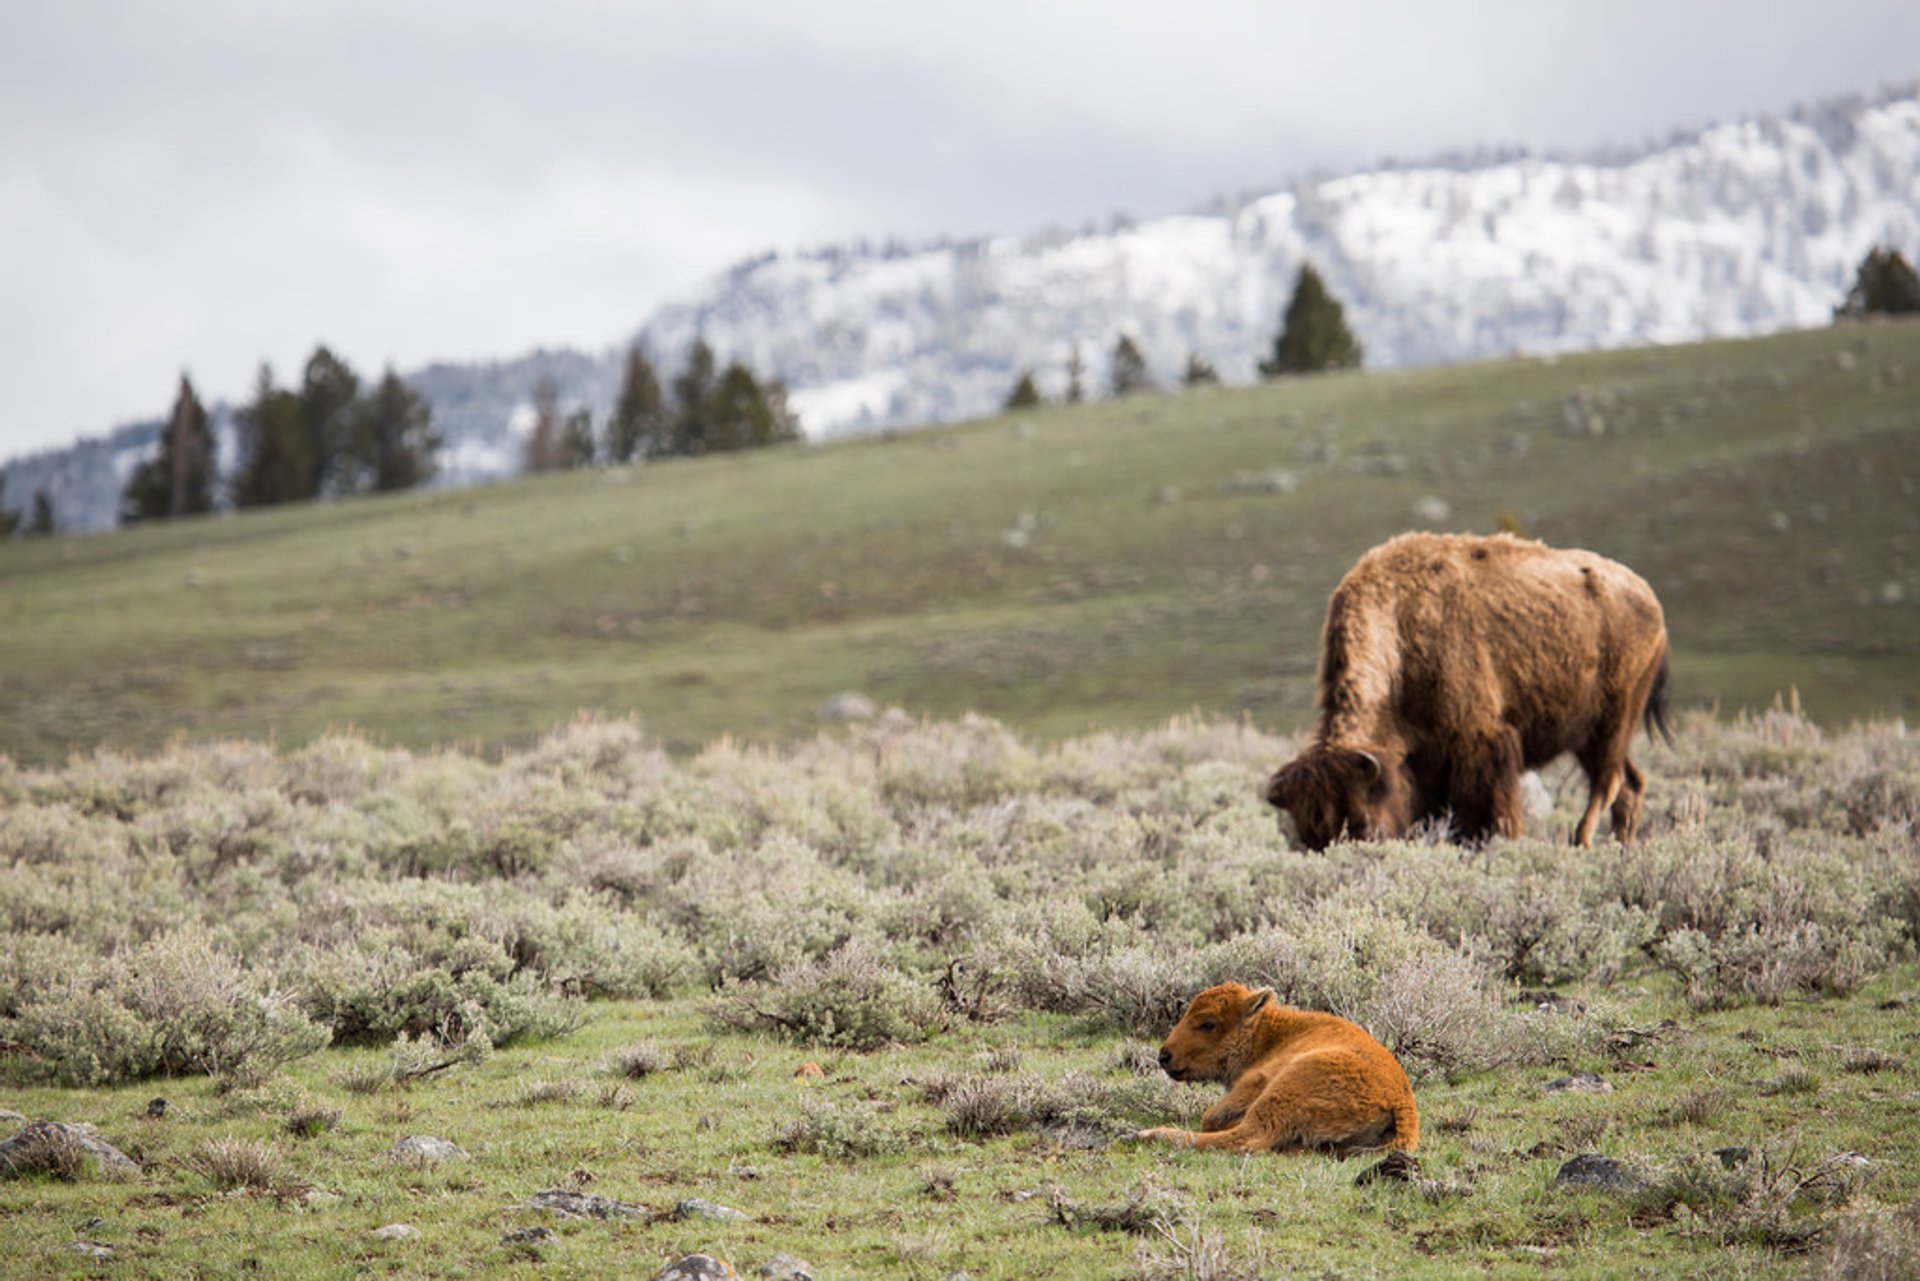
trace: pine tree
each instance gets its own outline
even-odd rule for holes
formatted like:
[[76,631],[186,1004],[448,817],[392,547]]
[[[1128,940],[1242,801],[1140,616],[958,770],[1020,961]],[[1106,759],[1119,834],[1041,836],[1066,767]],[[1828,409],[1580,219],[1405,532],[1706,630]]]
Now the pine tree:
[[232,497],[236,507],[252,507],[306,500],[312,496],[311,481],[312,473],[307,426],[300,396],[275,386],[270,367],[264,363],[259,367],[253,399],[235,415],[241,454],[239,469],[232,480]]
[[360,380],[355,372],[323,345],[316,348],[305,366],[299,400],[304,430],[307,471],[301,497],[315,498],[339,488],[341,483],[335,473],[342,457],[350,450],[355,407],[360,395]]
[[121,520],[124,525],[150,519],[172,518],[212,511],[215,447],[208,417],[184,373],[167,425],[161,431],[158,454],[136,466],[122,494]]
[[558,389],[552,378],[544,373],[536,382],[533,392],[534,423],[525,448],[524,472],[528,474],[536,474],[558,469],[561,465],[561,424],[558,401]]
[[696,338],[689,350],[686,366],[672,381],[674,406],[667,453],[680,455],[696,455],[708,451],[716,389],[715,380],[716,360],[712,350],[703,338]]
[[581,406],[567,416],[562,426],[560,440],[562,466],[573,469],[589,468],[595,464],[595,447],[594,430],[591,411]]
[[37,488],[32,503],[32,514],[24,532],[27,537],[53,536],[57,531],[57,524],[49,492],[44,488]]
[[1855,283],[1840,307],[1835,309],[1836,318],[1854,319],[1873,314],[1903,314],[1920,312],[1920,276],[1897,249],[1875,247],[1860,264]]
[[1112,394],[1117,397],[1153,390],[1154,386],[1144,355],[1131,336],[1123,334],[1117,341],[1112,353],[1110,379]]
[[432,425],[431,406],[389,367],[371,394],[357,401],[352,414],[351,449],[344,457],[357,470],[356,487],[381,492],[411,489],[431,479],[437,467],[437,455],[443,441]]
[[4,471],[0,471],[0,541],[12,537],[20,523],[20,514],[5,507],[5,490],[6,476]]
[[1261,377],[1274,378],[1281,375],[1360,367],[1364,351],[1345,323],[1343,306],[1329,294],[1317,271],[1310,264],[1302,264],[1292,298],[1284,313],[1282,330],[1275,338],[1272,358],[1259,362]]
[[606,429],[606,456],[609,463],[620,464],[656,456],[665,452],[668,444],[669,424],[662,388],[652,364],[637,342],[629,351],[621,390]]
[[1205,386],[1217,385],[1220,381],[1219,375],[1215,367],[1195,352],[1190,352],[1182,378],[1182,385],[1189,389]]
[[1010,411],[1038,407],[1043,403],[1031,370],[1022,368],[1019,376],[1004,402],[1004,409]]

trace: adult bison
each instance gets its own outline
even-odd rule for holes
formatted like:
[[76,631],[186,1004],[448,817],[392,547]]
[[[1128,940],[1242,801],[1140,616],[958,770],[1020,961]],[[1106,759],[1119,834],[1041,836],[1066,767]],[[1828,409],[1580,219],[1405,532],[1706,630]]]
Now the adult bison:
[[1562,550],[1502,534],[1488,537],[1418,533],[1399,536],[1363,555],[1331,597],[1323,634],[1316,728],[1311,746],[1272,776],[1268,801],[1291,816],[1298,840],[1317,851],[1338,838],[1396,838],[1420,821],[1449,816],[1456,837],[1473,841],[1522,831],[1521,773],[1573,752],[1590,780],[1590,801],[1573,837],[1575,845],[1589,845],[1601,811],[1611,806],[1613,832],[1625,844],[1635,839],[1645,781],[1627,755],[1638,722],[1666,734],[1667,640],[1661,606],[1647,583],[1629,569],[1586,550]]

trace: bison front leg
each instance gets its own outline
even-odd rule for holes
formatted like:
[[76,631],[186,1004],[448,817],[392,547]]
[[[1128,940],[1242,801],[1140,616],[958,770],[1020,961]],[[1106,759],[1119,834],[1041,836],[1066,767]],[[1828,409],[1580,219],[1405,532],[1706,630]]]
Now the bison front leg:
[[1519,836],[1523,829],[1523,807],[1520,783],[1523,756],[1518,733],[1505,725],[1498,730],[1476,735],[1455,747],[1450,779],[1449,798],[1456,833],[1466,841],[1482,841],[1494,835]]
[[1265,1074],[1250,1072],[1244,1076],[1220,1099],[1206,1109],[1201,1119],[1201,1130],[1209,1132],[1228,1129],[1239,1122],[1267,1085]]

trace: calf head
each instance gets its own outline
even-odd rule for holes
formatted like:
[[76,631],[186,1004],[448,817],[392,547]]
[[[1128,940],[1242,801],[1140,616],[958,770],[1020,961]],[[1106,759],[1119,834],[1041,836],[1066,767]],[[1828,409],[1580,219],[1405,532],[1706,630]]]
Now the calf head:
[[1159,1064],[1171,1078],[1182,1081],[1210,1081],[1230,1085],[1246,1067],[1257,1016],[1275,996],[1272,988],[1250,989],[1237,982],[1228,982],[1205,990],[1193,998],[1181,1019],[1165,1040],[1159,1053]]
[[1411,820],[1411,786],[1401,759],[1395,754],[1345,747],[1315,745],[1278,771],[1269,782],[1266,799],[1282,813],[1283,830],[1290,816],[1293,839],[1316,852],[1338,839],[1380,839],[1403,835]]

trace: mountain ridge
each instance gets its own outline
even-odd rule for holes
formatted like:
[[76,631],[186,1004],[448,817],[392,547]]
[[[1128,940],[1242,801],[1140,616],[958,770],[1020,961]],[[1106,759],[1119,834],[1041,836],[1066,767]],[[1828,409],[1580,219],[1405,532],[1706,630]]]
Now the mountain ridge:
[[[1748,335],[1825,323],[1869,248],[1920,245],[1920,82],[1676,133],[1664,143],[1597,150],[1584,159],[1504,148],[1299,179],[1259,194],[1214,199],[1183,213],[1089,229],[906,243],[897,239],[756,254],[719,272],[690,296],[660,304],[634,335],[669,369],[698,335],[718,352],[784,378],[807,435],[817,440],[993,413],[1020,372],[1031,368],[1046,395],[1062,395],[1076,348],[1091,392],[1103,387],[1108,353],[1123,332],[1139,343],[1162,386],[1174,381],[1189,352],[1205,357],[1230,381],[1251,381],[1301,263],[1312,260],[1345,309],[1375,368]],[[617,393],[624,342],[597,352],[544,349],[506,360],[436,362],[405,377],[430,402],[447,448],[438,485],[462,485],[515,473],[534,381],[552,376],[564,401],[604,415]],[[158,435],[157,419],[7,463],[8,501],[18,507],[47,487],[65,529],[111,526],[123,477]],[[214,412],[227,460],[233,455],[231,410]]]

